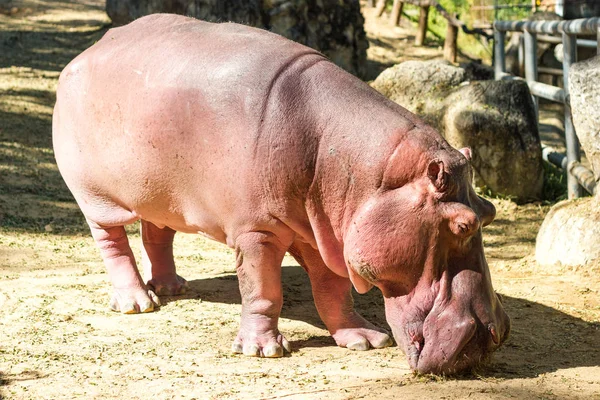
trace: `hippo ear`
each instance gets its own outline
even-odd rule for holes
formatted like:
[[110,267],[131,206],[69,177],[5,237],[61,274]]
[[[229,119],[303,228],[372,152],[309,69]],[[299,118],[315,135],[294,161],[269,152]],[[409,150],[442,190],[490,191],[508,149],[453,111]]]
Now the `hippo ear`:
[[469,161],[473,160],[472,159],[472,152],[470,148],[467,147],[459,149],[459,152],[462,153],[465,158]]
[[448,180],[446,172],[444,170],[444,165],[443,161],[439,160],[434,160],[429,163],[427,171],[428,176],[435,187],[438,191],[443,192],[447,189],[447,182]]
[[348,269],[350,279],[354,287],[358,293],[363,294],[368,292],[374,285],[369,282],[362,277],[350,266]]

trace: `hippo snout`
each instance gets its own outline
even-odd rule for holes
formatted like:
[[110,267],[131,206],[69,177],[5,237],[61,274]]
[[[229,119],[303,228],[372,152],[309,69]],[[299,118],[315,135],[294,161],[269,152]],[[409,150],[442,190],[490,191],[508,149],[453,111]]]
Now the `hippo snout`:
[[[409,322],[400,317],[399,325],[390,320],[395,339],[406,355],[411,369],[419,373],[447,374],[449,375],[467,371],[487,361],[492,353],[507,340],[510,330],[510,320],[503,308],[499,297],[495,296],[493,300],[484,313],[468,304],[450,303],[443,306],[436,304],[420,323],[416,321]],[[388,316],[399,315],[391,311]]]
[[425,341],[423,350],[419,355],[416,365],[412,366],[415,371],[424,374],[428,373],[441,374],[456,374],[480,365],[488,360],[492,352],[502,344],[507,337],[508,328],[493,328],[498,336],[496,340],[489,327],[475,321],[475,319],[461,323],[454,331],[456,336],[444,341],[431,338],[429,342]]
[[510,320],[499,303],[492,321],[480,321],[475,314],[458,318],[456,315],[428,317],[424,323],[422,349],[415,364],[412,368],[420,373],[453,374],[468,370],[481,364],[488,360],[492,352],[505,342],[508,337],[510,329]]

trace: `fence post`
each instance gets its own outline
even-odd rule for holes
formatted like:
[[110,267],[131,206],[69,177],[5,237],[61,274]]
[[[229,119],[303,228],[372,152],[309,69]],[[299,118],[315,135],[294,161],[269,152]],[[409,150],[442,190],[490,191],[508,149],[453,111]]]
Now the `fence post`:
[[[577,61],[577,36],[574,34],[569,34],[562,32],[563,52],[563,84],[566,98],[564,110],[565,114],[565,137],[567,153],[567,160],[569,168],[572,162],[580,161],[580,146],[573,124],[570,104],[569,89],[569,72],[571,64]],[[567,174],[567,181],[568,195],[569,199],[578,198],[582,196],[582,190],[575,176],[569,172]]]
[[404,3],[400,0],[394,0],[391,15],[390,21],[392,26],[398,26],[400,22]]
[[500,30],[494,29],[494,67],[495,79],[497,80],[501,79],[502,75],[506,71],[505,62],[505,32]]
[[[446,35],[443,54],[445,60],[455,63],[457,56],[457,44],[458,28],[452,24],[450,20],[448,20],[447,32]],[[456,14],[452,15],[456,18]]]
[[421,46],[424,44],[428,25],[428,20],[429,6],[421,6],[420,9],[419,21],[419,25],[417,35],[415,41],[415,46]]
[[[525,57],[525,78],[528,83],[537,81],[538,74],[537,71],[537,45],[536,34],[525,30],[524,33]],[[539,115],[539,106],[537,97],[532,95],[533,101],[535,107],[536,115]]]

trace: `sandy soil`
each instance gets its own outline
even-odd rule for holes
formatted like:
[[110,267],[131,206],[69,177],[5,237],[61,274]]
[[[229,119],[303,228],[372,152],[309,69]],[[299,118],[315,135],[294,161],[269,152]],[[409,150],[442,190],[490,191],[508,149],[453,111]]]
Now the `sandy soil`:
[[[350,399],[358,398],[497,399],[600,399],[600,270],[539,269],[532,258],[536,233],[549,206],[538,204],[519,206],[505,200],[494,200],[499,212],[496,222],[484,230],[485,245],[495,287],[503,296],[514,326],[510,340],[495,354],[490,364],[476,374],[456,379],[413,375],[398,347],[359,353],[336,347],[317,316],[305,273],[289,258],[284,263],[285,302],[280,327],[293,344],[293,355],[280,359],[252,359],[230,354],[229,349],[237,329],[240,307],[233,255],[227,248],[197,236],[181,235],[176,236],[176,259],[180,273],[190,281],[191,292],[185,296],[163,299],[165,304],[157,313],[131,316],[110,312],[107,306],[110,287],[103,266],[82,217],[57,172],[51,148],[51,114],[58,73],[69,60],[103,34],[108,22],[100,0],[62,1],[58,0],[0,1],[0,396],[17,399],[100,398],[131,399],[143,398]],[[374,65],[392,63],[403,57],[432,58],[441,55],[437,46],[416,50],[403,37],[413,36],[409,27],[374,30],[375,22],[366,11],[372,46],[369,54]],[[357,308],[370,320],[386,328],[381,294],[375,290],[356,298]],[[139,258],[139,236],[132,225],[130,239]]]

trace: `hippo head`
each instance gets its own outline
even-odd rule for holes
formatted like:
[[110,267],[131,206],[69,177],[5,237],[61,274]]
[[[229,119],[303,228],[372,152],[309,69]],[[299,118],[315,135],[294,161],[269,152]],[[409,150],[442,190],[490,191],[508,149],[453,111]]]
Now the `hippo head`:
[[477,365],[506,340],[511,323],[502,306],[501,298],[494,292],[483,249],[481,228],[491,223],[495,216],[495,207],[475,193],[471,184],[473,172],[469,162],[471,154],[469,149],[446,149],[426,158],[422,157],[410,166],[415,171],[409,181],[398,179],[411,175],[386,170],[380,190],[360,207],[354,215],[344,238],[344,255],[351,279],[357,291],[364,293],[374,285],[382,291],[385,301],[386,317],[398,344],[408,356],[410,367],[421,373],[455,373]]

